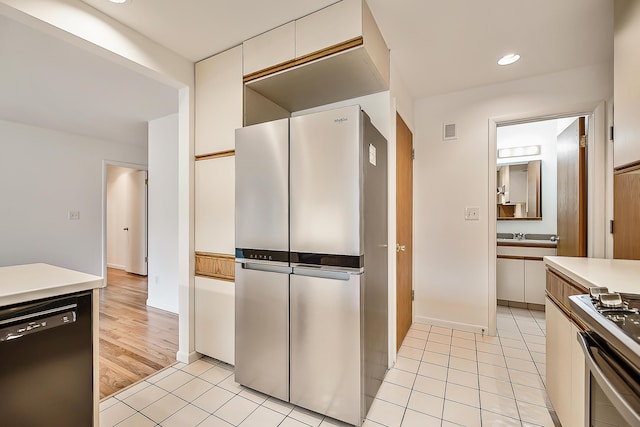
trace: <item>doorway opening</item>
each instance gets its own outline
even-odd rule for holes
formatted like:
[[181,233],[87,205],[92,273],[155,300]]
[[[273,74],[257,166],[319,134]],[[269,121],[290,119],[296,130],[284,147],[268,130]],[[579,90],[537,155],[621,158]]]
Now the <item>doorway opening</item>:
[[589,116],[574,116],[551,118],[496,126],[496,297],[498,305],[543,310],[545,302],[545,270],[543,257],[556,255],[573,256],[587,256],[587,161],[586,142]]
[[104,186],[103,259],[105,287],[100,290],[99,313],[99,378],[100,398],[104,398],[174,363],[178,347],[178,315],[148,305],[147,255],[148,237],[147,168],[142,165],[104,162]]

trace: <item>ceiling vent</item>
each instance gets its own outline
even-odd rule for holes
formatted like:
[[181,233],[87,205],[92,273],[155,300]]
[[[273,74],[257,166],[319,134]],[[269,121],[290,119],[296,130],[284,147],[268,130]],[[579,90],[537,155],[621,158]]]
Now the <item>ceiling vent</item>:
[[457,128],[455,123],[453,124],[444,124],[443,127],[443,140],[450,140],[457,139]]

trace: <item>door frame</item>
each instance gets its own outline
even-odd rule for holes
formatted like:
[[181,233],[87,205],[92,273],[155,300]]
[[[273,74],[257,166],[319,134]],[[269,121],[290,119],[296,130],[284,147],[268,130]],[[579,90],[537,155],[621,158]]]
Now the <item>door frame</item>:
[[[107,160],[102,160],[102,209],[101,228],[102,240],[101,244],[102,248],[102,268],[103,286],[107,286],[107,172],[109,166],[114,166],[138,170],[145,170],[148,174],[148,166],[140,164]],[[147,235],[148,233],[148,201],[146,201],[147,205]]]
[[589,116],[588,130],[589,140],[587,151],[587,234],[588,238],[587,257],[605,257],[609,243],[607,236],[608,231],[606,225],[612,217],[613,195],[606,190],[613,177],[612,161],[606,157],[609,150],[607,134],[608,125],[606,104],[604,100],[596,102],[570,105],[560,108],[494,117],[488,119],[488,160],[489,166],[488,208],[488,281],[489,285],[488,300],[488,334],[493,336],[497,335],[496,261],[497,253],[497,215],[495,209],[490,208],[495,205],[495,195],[497,167],[496,149],[497,145],[497,127],[501,126],[576,116]]

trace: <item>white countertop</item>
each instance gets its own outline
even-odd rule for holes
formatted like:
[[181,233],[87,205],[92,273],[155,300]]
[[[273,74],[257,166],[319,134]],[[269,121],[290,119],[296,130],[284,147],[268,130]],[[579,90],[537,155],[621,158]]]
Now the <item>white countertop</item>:
[[602,286],[606,287],[612,292],[633,293],[640,294],[640,261],[636,260],[607,259],[574,257],[568,257],[548,256],[544,258],[545,264],[588,288]]
[[25,302],[102,287],[104,280],[100,277],[42,263],[0,267],[0,307]]

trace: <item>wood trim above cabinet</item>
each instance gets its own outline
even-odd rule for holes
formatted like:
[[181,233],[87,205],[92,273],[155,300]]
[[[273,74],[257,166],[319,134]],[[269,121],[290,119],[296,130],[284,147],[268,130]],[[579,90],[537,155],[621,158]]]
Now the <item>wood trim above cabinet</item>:
[[498,260],[499,259],[504,259],[523,260],[534,261],[538,261],[542,262],[543,261],[543,257],[526,256],[510,255],[497,255]]
[[295,67],[328,56],[348,50],[355,47],[362,46],[364,42],[363,36],[360,36],[350,40],[340,43],[310,54],[266,68],[244,76],[242,81],[245,83],[255,80],[259,78]]
[[210,253],[204,252],[195,252],[195,275],[229,281],[235,281],[235,259],[234,255]]
[[212,159],[226,157],[234,156],[235,154],[235,150],[226,150],[224,151],[206,154],[198,155],[195,156],[195,161],[207,160]]
[[620,174],[630,172],[632,172],[640,169],[640,160],[634,162],[619,166],[614,168],[614,174]]
[[557,248],[557,244],[555,243],[519,243],[515,244],[510,242],[497,242],[497,246],[518,247],[523,247],[546,248],[553,248],[553,249]]

